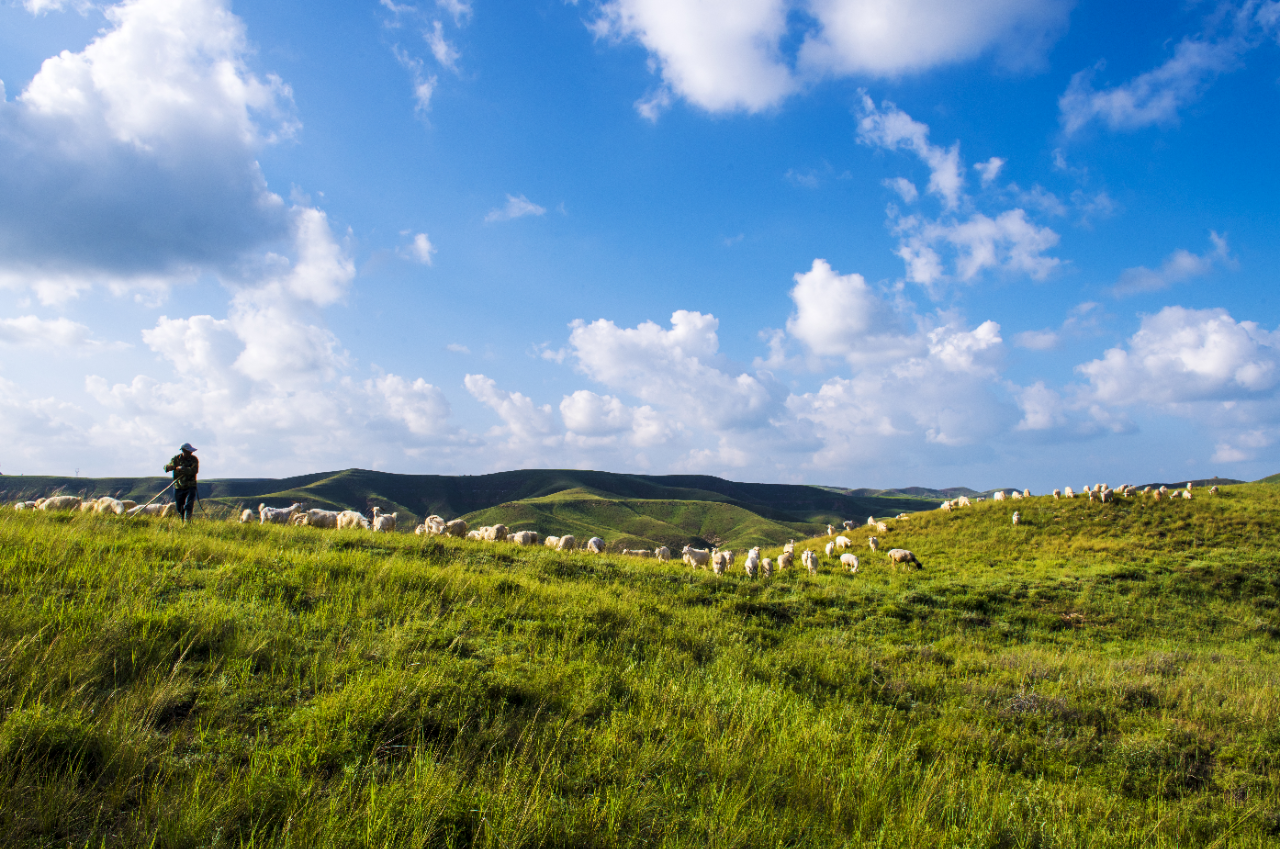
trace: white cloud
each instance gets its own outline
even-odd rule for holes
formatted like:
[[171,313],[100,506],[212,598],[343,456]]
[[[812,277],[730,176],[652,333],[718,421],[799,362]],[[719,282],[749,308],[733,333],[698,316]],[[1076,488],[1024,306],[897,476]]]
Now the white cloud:
[[946,249],[954,258],[954,279],[969,283],[989,269],[1025,274],[1035,280],[1043,280],[1060,264],[1060,260],[1044,254],[1058,244],[1059,237],[1051,228],[1037,226],[1029,220],[1022,209],[1012,209],[1001,213],[994,218],[977,212],[964,221],[933,221],[913,216],[900,217],[894,224],[901,239],[898,254],[906,263],[908,280],[932,289],[951,278],[945,272],[939,249]]
[[290,88],[274,76],[258,77],[245,66],[249,52],[242,23],[221,0],[138,0],[105,9],[108,27],[82,51],[48,58],[17,100],[0,105],[0,286],[36,289],[45,302],[64,300],[95,284],[156,291],[197,278],[201,269],[228,270],[249,252],[284,236],[290,228],[285,204],[267,188],[256,160],[260,148],[296,132]]
[[474,398],[492,409],[503,421],[505,426],[498,431],[508,436],[511,446],[543,445],[552,447],[559,441],[551,406],[547,405],[538,406],[528,397],[519,392],[511,392],[499,389],[495,381],[483,375],[467,374],[464,380],[465,388]]
[[443,67],[451,71],[458,72],[457,63],[461,56],[460,52],[445,38],[442,21],[435,21],[431,30],[424,32],[424,38],[437,62]]
[[989,186],[998,176],[1003,167],[1007,163],[1005,159],[993,156],[985,162],[975,163],[973,168],[980,173],[981,183],[983,187]]
[[437,250],[426,233],[417,233],[411,243],[403,250],[403,254],[416,262],[429,266],[433,265],[433,258]]
[[493,222],[510,220],[528,216],[540,216],[545,214],[546,209],[528,200],[524,195],[514,196],[508,194],[505,207],[492,209],[485,217],[485,222]]
[[667,442],[678,427],[675,423],[669,422],[669,417],[659,413],[649,406],[629,407],[617,397],[597,394],[588,390],[578,390],[562,399],[560,406],[561,417],[568,432],[566,438],[569,443],[587,447],[600,447],[614,445],[621,441],[636,447],[649,447]]
[[90,329],[85,325],[62,318],[47,320],[32,315],[9,319],[0,319],[0,345],[50,350],[54,351],[101,346],[92,339]]
[[460,26],[466,23],[471,17],[473,11],[470,3],[465,0],[437,0],[437,6],[446,11],[453,17],[455,24]]
[[466,355],[470,355],[471,352],[469,348],[465,345],[457,343],[451,343],[446,345],[446,349],[452,352]]
[[955,209],[962,195],[964,180],[960,164],[958,142],[946,149],[928,143],[929,127],[914,120],[909,115],[886,101],[879,109],[865,92],[862,97],[862,117],[859,123],[858,137],[861,142],[891,150],[906,149],[916,154],[931,169],[928,191],[942,199],[945,209]]
[[[650,54],[652,67],[661,74],[664,88],[711,112],[742,110],[756,113],[776,106],[806,83],[832,76],[895,76],[971,59],[994,48],[1008,65],[1036,64],[1066,22],[1071,0],[983,0],[963,6],[938,0],[669,0],[607,0],[592,28],[599,37],[638,40]],[[799,40],[803,41],[794,60],[782,45]]]
[[1229,267],[1233,264],[1226,239],[1215,232],[1210,232],[1213,248],[1200,256],[1183,249],[1175,250],[1156,271],[1142,266],[1124,270],[1112,293],[1119,296],[1162,290],[1173,284],[1208,274],[1216,266],[1224,265]]
[[808,272],[795,275],[796,284],[790,293],[797,309],[787,322],[787,332],[816,357],[843,357],[855,366],[869,362],[900,358],[921,351],[925,345],[923,337],[912,338],[909,323],[892,305],[880,298],[859,274],[838,275],[825,260],[816,259]]
[[670,107],[673,100],[670,89],[665,86],[661,86],[634,102],[634,107],[643,118],[651,122],[656,122],[659,117]]
[[918,199],[919,194],[915,184],[903,177],[883,180],[883,185],[897,193],[905,203],[912,204]]
[[1130,131],[1153,125],[1169,125],[1177,121],[1180,110],[1200,98],[1217,77],[1241,67],[1240,56],[1259,45],[1261,37],[1276,31],[1280,5],[1274,2],[1246,2],[1222,18],[1230,32],[1217,38],[1208,32],[1179,40],[1171,57],[1161,65],[1117,86],[1098,90],[1093,87],[1094,76],[1105,67],[1104,61],[1075,74],[1059,101],[1061,125],[1069,136],[1096,121],[1113,131]]
[[431,99],[433,95],[438,81],[436,75],[429,75],[425,73],[422,61],[396,46],[392,46],[392,50],[399,63],[410,73],[416,107],[416,111],[425,112],[429,110]]

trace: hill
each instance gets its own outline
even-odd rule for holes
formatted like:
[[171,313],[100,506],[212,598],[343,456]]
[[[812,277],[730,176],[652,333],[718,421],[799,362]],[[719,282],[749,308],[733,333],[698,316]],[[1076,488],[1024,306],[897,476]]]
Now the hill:
[[1280,840],[1280,702],[1274,681],[1280,633],[1280,489],[1247,485],[1188,502],[1023,500],[1019,527],[1009,524],[1010,505],[988,502],[948,514],[932,510],[894,523],[887,538],[922,554],[924,571],[897,571],[867,552],[856,576],[825,562],[816,576],[796,569],[763,581],[629,558],[435,538],[284,527],[0,511],[0,832],[5,846],[578,846],[1004,847],[1265,846]]
[[[646,545],[700,543],[726,525],[725,517],[733,515],[739,526],[751,528],[741,539],[778,543],[819,526],[869,515],[890,515],[935,507],[935,502],[901,495],[853,496],[811,486],[741,483],[700,475],[646,476],[575,470],[523,470],[476,476],[403,475],[355,469],[280,479],[202,479],[201,492],[207,503],[237,509],[262,503],[277,507],[300,501],[309,508],[370,510],[374,506],[400,514],[400,526],[411,528],[426,515],[527,527],[546,533],[572,533],[632,539]],[[168,478],[98,478],[0,477],[0,499],[7,502],[60,492],[88,497],[111,496],[145,502],[168,484]],[[575,492],[576,507],[542,500]],[[672,502],[684,502],[681,519],[672,523]],[[677,527],[691,531],[684,537],[674,535]],[[635,520],[611,511],[619,506]],[[603,524],[590,524],[597,513]]]

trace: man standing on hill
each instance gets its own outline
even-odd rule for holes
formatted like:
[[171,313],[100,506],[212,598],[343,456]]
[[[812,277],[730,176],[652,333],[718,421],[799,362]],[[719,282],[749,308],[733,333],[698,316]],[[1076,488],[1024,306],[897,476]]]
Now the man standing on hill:
[[176,510],[185,523],[190,519],[197,495],[197,478],[199,467],[198,459],[194,456],[195,448],[189,443],[184,443],[180,449],[181,453],[174,456],[164,468],[165,472],[172,472],[174,478]]

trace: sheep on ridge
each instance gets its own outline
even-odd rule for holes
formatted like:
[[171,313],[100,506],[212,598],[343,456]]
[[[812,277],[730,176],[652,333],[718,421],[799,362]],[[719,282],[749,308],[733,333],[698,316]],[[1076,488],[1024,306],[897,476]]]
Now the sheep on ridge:
[[995,492],[992,497],[992,501],[1002,501],[1006,500],[1006,496],[1005,491],[1001,490]]
[[882,534],[888,533],[889,529],[886,523],[882,522],[877,522],[876,527],[877,531]]
[[620,553],[624,555],[647,559],[653,557],[653,553],[649,550],[644,549],[640,550],[624,550]]
[[922,564],[914,554],[910,550],[902,549],[893,549],[888,552],[888,556],[891,562],[895,564],[910,564],[914,563],[919,568],[923,568]]
[[847,520],[842,523],[844,528],[847,530],[853,530],[856,524],[853,520]]
[[560,540],[559,536],[548,535],[544,540],[544,546],[550,548],[557,548]]
[[398,512],[384,515],[378,507],[373,507],[373,513],[372,526],[371,530],[374,532],[394,532],[396,529],[396,521],[398,516]]
[[836,538],[835,543],[835,548],[842,550],[852,545],[852,540],[849,538],[842,535]]
[[559,538],[556,548],[562,551],[573,551],[576,547],[576,538],[572,535],[566,535]]
[[841,554],[840,563],[852,573],[857,573],[860,564],[857,556],[851,553]]
[[1063,497],[1069,499],[1075,497],[1075,494],[1072,488],[1068,486],[1064,488],[1063,493]]
[[[586,551],[599,554],[604,552],[605,548],[605,541],[599,537],[592,537],[587,543],[584,548]],[[668,553],[668,560],[669,558],[669,551]]]
[[77,496],[53,496],[38,503],[38,509],[45,511],[75,510],[79,509],[82,503],[82,499]]
[[519,531],[508,535],[507,541],[520,546],[530,546],[537,545],[539,541],[539,536],[536,531]]
[[1057,501],[1061,496],[1061,490],[1055,488],[1052,493],[1052,497]]
[[768,558],[763,558],[761,562],[761,577],[766,579],[771,577],[773,573],[773,568],[774,564],[772,559]]

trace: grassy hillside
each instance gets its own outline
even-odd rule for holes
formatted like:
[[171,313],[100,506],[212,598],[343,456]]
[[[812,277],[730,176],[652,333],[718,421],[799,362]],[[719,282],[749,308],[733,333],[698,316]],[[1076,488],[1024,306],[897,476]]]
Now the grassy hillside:
[[1190,502],[1098,504],[1042,499],[911,517],[883,535],[920,553],[924,571],[897,571],[864,549],[861,573],[780,574],[767,582],[626,558],[407,536],[206,522],[193,524],[0,511],[0,838],[2,846],[504,846],[1260,847],[1280,843],[1280,489],[1248,485]]

